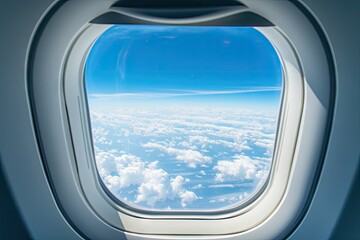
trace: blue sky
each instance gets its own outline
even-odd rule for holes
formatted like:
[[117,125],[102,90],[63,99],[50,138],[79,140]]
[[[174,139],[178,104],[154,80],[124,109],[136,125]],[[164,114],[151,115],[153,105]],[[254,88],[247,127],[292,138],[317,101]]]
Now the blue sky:
[[281,65],[275,50],[267,39],[258,31],[252,28],[234,27],[182,27],[160,26],[118,25],[112,27],[99,37],[90,51],[85,68],[85,84],[88,98],[97,168],[104,184],[121,201],[134,207],[151,210],[186,210],[223,209],[245,201],[260,188],[269,174],[275,140],[282,85],[282,76]]
[[214,103],[219,104],[231,105],[244,103],[259,107],[264,106],[276,108],[280,97],[282,82],[281,65],[275,50],[269,41],[258,31],[252,28],[236,27],[195,27],[131,25],[115,25],[106,31],[94,44],[87,59],[85,71],[87,92],[89,97],[114,103],[116,99],[125,102],[139,104],[154,102],[192,104]]

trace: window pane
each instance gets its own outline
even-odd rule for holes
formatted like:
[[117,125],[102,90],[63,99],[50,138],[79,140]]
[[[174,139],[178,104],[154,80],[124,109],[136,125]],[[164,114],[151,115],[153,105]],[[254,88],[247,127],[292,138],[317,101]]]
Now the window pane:
[[276,52],[271,44],[260,32],[253,28],[237,27],[215,27],[115,25],[100,36],[93,46],[86,61],[85,74],[85,85],[89,106],[97,168],[102,181],[112,194],[122,202],[135,208],[149,210],[221,210],[238,205],[246,201],[259,190],[268,177],[271,165],[281,99],[282,83],[282,67]]

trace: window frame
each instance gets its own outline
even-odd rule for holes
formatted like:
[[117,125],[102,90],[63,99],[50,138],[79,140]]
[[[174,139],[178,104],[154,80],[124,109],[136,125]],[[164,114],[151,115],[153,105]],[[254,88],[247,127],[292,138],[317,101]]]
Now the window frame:
[[[231,234],[229,238],[241,235],[251,239],[252,234],[259,233],[259,229],[268,229],[267,236],[287,227],[290,219],[294,220],[300,213],[304,205],[303,199],[307,198],[311,187],[304,183],[312,182],[315,178],[317,167],[321,161],[323,139],[327,126],[327,120],[332,106],[326,101],[331,98],[331,86],[327,60],[321,42],[314,28],[304,15],[292,4],[283,2],[279,3],[256,3],[245,1],[249,8],[275,23],[278,27],[280,37],[265,36],[273,41],[283,41],[295,55],[293,61],[298,63],[304,87],[301,115],[298,126],[295,130],[297,134],[291,155],[292,163],[288,168],[287,183],[285,189],[278,205],[266,206],[272,210],[267,214],[263,213],[255,214],[261,220],[248,226],[243,217],[254,209],[250,207],[244,209],[249,210],[238,216],[243,220],[233,221],[234,217],[212,219],[206,216],[190,219],[177,217],[170,220],[161,216],[145,216],[141,218],[126,214],[115,213],[102,202],[97,202],[92,199],[94,192],[87,191],[81,176],[83,172],[81,164],[87,165],[89,159],[85,150],[83,154],[86,161],[80,160],[78,144],[87,143],[77,141],[75,134],[81,135],[87,131],[82,125],[77,129],[74,123],[72,108],[78,113],[81,109],[81,102],[75,92],[76,99],[70,103],[68,98],[72,89],[68,89],[66,83],[77,81],[82,78],[78,68],[70,74],[73,61],[85,63],[84,55],[71,56],[72,51],[77,50],[74,45],[89,28],[88,21],[99,13],[99,9],[107,11],[110,1],[106,3],[94,3],[87,8],[89,13],[74,23],[72,27],[64,30],[58,27],[70,23],[63,20],[70,14],[76,18],[77,11],[72,11],[71,7],[79,5],[86,7],[80,3],[67,3],[58,11],[47,25],[39,41],[38,47],[32,68],[32,78],[30,84],[30,99],[32,103],[35,119],[35,125],[44,158],[43,162],[51,187],[61,211],[69,222],[82,229],[88,229],[89,225],[81,222],[83,218],[81,213],[90,215],[92,226],[104,226],[96,232],[90,230],[92,238],[100,233],[115,234],[123,231],[141,234],[155,234],[182,235],[218,235]],[[293,30],[298,22],[278,13],[280,11],[288,14],[295,19],[304,23],[299,29]],[[309,56],[314,58],[318,64],[315,71],[313,66],[305,61]],[[301,34],[305,34],[306,42],[301,42],[298,38]],[[278,171],[282,164],[276,164],[273,171]],[[44,64],[50,65],[50,69],[43,69]],[[60,42],[59,46],[54,46],[54,42]],[[69,200],[71,195],[76,204]],[[66,37],[59,34],[66,31]],[[48,51],[55,53],[49,57]],[[284,52],[279,47],[282,57]],[[286,120],[290,115],[284,114]],[[183,223],[191,226],[186,228]],[[292,144],[283,139],[286,144]],[[296,191],[293,186],[299,186]],[[281,123],[280,128],[286,127]],[[290,68],[286,72],[294,70]],[[310,120],[314,117],[315,121]]]
[[[279,55],[283,70],[283,90],[276,137],[272,164],[266,185],[251,199],[242,205],[222,210],[196,211],[151,211],[134,208],[126,205],[122,205],[110,196],[112,195],[103,184],[97,171],[92,140],[91,125],[86,95],[84,72],[86,60],[93,44],[102,33],[113,25],[106,25],[90,24],[81,32],[73,43],[73,49],[69,52],[65,68],[64,79],[64,94],[67,105],[69,122],[72,132],[73,142],[86,144],[78,144],[75,148],[76,160],[79,171],[79,176],[83,191],[94,209],[102,208],[91,203],[108,204],[117,211],[125,229],[131,232],[153,234],[180,234],[195,228],[192,234],[205,234],[210,232],[203,220],[212,220],[211,234],[227,234],[239,231],[245,231],[261,223],[263,219],[262,213],[271,214],[273,207],[279,204],[286,189],[286,181],[280,180],[288,177],[290,173],[292,157],[300,123],[303,98],[303,86],[301,68],[291,47],[275,27],[256,28],[274,44],[274,48],[278,51],[277,45],[282,44],[282,51]],[[279,148],[282,141],[291,142],[292,148]],[[283,125],[289,125],[294,131],[284,132]],[[98,211],[105,220],[107,215]],[[179,228],[174,232],[175,226],[184,226]],[[292,102],[287,98],[292,95]],[[288,82],[291,76],[292,82]],[[77,105],[72,104],[77,101]],[[92,184],[89,183],[92,178]],[[282,193],[276,196],[278,192]]]
[[[283,110],[282,108],[286,89],[285,76],[285,72],[283,66],[283,62],[276,48],[272,46],[276,52],[278,58],[281,64],[282,80],[281,94],[280,94],[278,114],[276,118],[276,129],[274,141],[274,154],[271,155],[271,159],[268,176],[266,178],[262,183],[250,196],[246,201],[235,205],[218,209],[200,210],[172,210],[168,211],[156,210],[150,210],[138,208],[129,205],[117,198],[105,185],[98,172],[96,164],[94,146],[92,134],[90,111],[87,97],[85,73],[85,68],[86,60],[93,46],[100,36],[107,30],[114,26],[113,24],[109,24],[101,25],[96,24],[90,25],[86,31],[90,31],[89,35],[83,36],[85,39],[94,37],[92,31],[97,32],[97,37],[95,38],[87,49],[85,53],[81,52],[77,52],[73,54],[80,54],[85,56],[85,62],[82,62],[81,70],[83,75],[80,84],[79,93],[80,91],[80,110],[79,114],[83,114],[86,116],[82,118],[82,124],[89,133],[88,134],[84,133],[85,136],[89,136],[84,139],[87,143],[86,145],[88,149],[85,151],[90,151],[89,156],[96,165],[92,167],[95,169],[93,174],[96,175],[100,183],[98,188],[102,188],[103,194],[106,194],[108,199],[114,207],[124,212],[124,208],[129,210],[137,214],[153,215],[168,216],[207,216],[212,215],[217,219],[216,215],[219,215],[234,212],[246,207],[256,200],[266,189],[270,181],[273,171],[275,150],[279,136],[278,131]],[[269,31],[255,27],[253,28],[257,30],[262,34],[264,33],[270,35],[278,35],[275,28]],[[68,88],[72,89],[77,88],[71,82]],[[72,100],[68,101],[73,101],[74,99],[71,95]],[[171,27],[175,25],[167,25]],[[84,41],[78,40],[81,41],[83,45]],[[64,91],[68,91],[65,88]],[[302,101],[299,98],[298,101]]]

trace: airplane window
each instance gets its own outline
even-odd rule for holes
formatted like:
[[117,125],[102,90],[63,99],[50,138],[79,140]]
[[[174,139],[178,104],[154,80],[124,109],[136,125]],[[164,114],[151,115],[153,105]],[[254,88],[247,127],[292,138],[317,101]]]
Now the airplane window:
[[271,168],[283,87],[282,66],[276,51],[268,39],[255,28],[247,27],[211,27],[132,25],[114,25],[102,34],[93,44],[86,61],[84,77],[86,94],[92,131],[94,153],[99,176],[105,187],[122,203],[137,209],[164,211],[183,211],[222,210],[244,204],[257,195],[266,185]]

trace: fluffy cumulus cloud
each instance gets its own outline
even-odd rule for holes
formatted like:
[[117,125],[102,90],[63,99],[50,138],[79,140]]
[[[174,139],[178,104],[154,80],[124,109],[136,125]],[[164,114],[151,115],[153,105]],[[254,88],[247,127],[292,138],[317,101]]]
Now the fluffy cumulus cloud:
[[254,160],[247,156],[241,155],[236,155],[232,161],[224,160],[218,161],[214,169],[218,171],[216,174],[215,181],[218,182],[222,182],[226,180],[237,180],[241,181],[248,180],[257,180],[261,179],[266,174],[265,170],[259,169],[258,162]]
[[212,161],[212,157],[205,156],[201,153],[197,151],[190,149],[179,149],[171,147],[164,146],[160,144],[152,142],[148,142],[148,143],[141,145],[145,148],[149,148],[158,149],[165,152],[170,155],[174,155],[177,160],[185,162],[190,168],[196,168],[197,165],[200,165],[213,162]]
[[187,205],[192,203],[193,201],[198,199],[197,195],[194,192],[186,190],[184,192],[183,190],[180,194],[181,201],[181,205],[182,207],[186,207]]
[[137,193],[135,203],[145,202],[152,207],[159,201],[173,200],[178,198],[182,207],[186,207],[189,204],[198,199],[197,195],[193,192],[189,191],[184,188],[184,184],[190,180],[188,180],[179,175],[174,178],[170,178],[169,174],[165,171],[157,167],[158,161],[147,163],[143,162],[140,158],[130,154],[123,154],[119,156],[106,152],[98,152],[96,157],[98,170],[103,179],[104,183],[113,194],[118,195],[119,190],[132,186],[137,186]]

